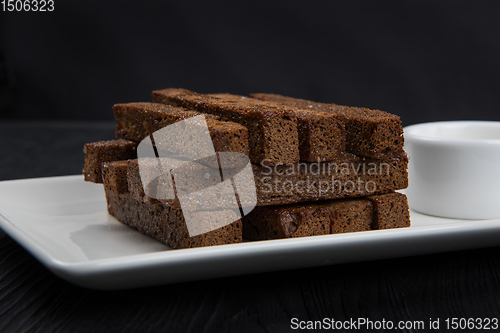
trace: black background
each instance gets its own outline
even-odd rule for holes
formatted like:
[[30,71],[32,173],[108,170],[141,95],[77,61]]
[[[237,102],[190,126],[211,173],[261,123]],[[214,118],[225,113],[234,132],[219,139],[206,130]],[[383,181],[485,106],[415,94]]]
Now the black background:
[[400,115],[404,125],[420,122],[451,119],[473,119],[500,120],[500,26],[498,1],[288,1],[279,2],[259,1],[240,2],[218,1],[109,1],[55,0],[55,12],[35,13],[1,13],[0,119],[19,119],[112,120],[111,105],[122,102],[149,101],[151,90],[172,87],[181,87],[203,93],[220,92],[247,94],[254,92],[271,92],[320,101],[380,109]]

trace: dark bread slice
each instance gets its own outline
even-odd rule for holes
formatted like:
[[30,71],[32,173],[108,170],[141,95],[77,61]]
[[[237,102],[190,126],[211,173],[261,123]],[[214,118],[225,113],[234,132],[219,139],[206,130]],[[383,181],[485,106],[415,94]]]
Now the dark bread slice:
[[116,161],[104,162],[102,166],[102,178],[104,185],[104,187],[116,194],[120,194],[129,193],[127,178],[128,160],[122,161]]
[[[189,195],[190,201],[185,200],[182,207],[186,209],[195,210],[199,210],[208,209],[205,205],[209,204],[211,209],[218,208],[222,209],[235,207],[234,196],[234,190],[232,186],[228,187],[220,188],[216,191],[206,191],[197,195],[197,191],[209,188],[222,182],[219,169],[210,167],[203,164],[194,162],[184,163],[178,161],[174,161],[169,165],[174,169],[175,177],[175,192],[171,174],[164,169],[159,163],[159,159],[141,159],[142,166],[139,165],[139,159],[125,161],[127,162],[126,180],[129,194],[136,200],[148,203],[161,203],[174,208],[181,209],[181,205],[179,199],[179,195]],[[141,174],[149,182],[145,188]]]
[[[158,164],[156,159],[143,159],[144,168],[142,170],[146,177],[155,179],[146,190],[144,190],[139,169],[139,164],[137,159],[131,160],[105,162],[103,165],[103,182],[106,189],[114,193],[119,194],[128,193],[132,199],[151,204],[156,204],[162,202],[167,205],[176,209],[180,209],[179,201],[175,199],[162,201],[152,198],[157,195],[158,182],[156,174],[158,173]],[[146,195],[147,192],[150,196]]]
[[[312,162],[323,161],[330,161],[341,155],[345,152],[345,127],[339,116],[330,112],[307,110],[292,108],[297,118],[300,160]],[[227,94],[212,94],[208,96],[218,97],[226,101],[233,101],[239,103],[244,102],[248,105],[258,107],[264,105],[276,106],[278,104],[273,102],[260,100],[249,97]]]
[[[176,249],[239,243],[242,241],[242,227],[241,220],[236,220],[235,214],[235,222],[206,233],[190,237],[181,209],[166,205],[159,202],[151,203],[137,200],[126,190],[127,186],[126,177],[123,176],[127,165],[126,161],[105,163],[103,175],[108,212],[121,222]],[[217,224],[218,212],[192,212],[192,218],[198,219],[207,224]]]
[[[265,166],[251,165],[256,189],[257,206],[279,205],[322,200],[358,197],[387,193],[408,187],[408,175],[407,171],[408,159],[405,153],[381,160],[359,157],[351,155],[339,158],[334,161],[316,163],[304,162],[283,166]],[[128,181],[129,190],[136,199],[150,201],[145,194],[141,181],[137,160],[129,160]],[[208,169],[192,169],[192,183],[205,181],[204,176]],[[164,204],[175,204],[175,201],[165,201]]]
[[201,112],[220,116],[222,121],[230,121],[238,123],[244,126],[248,129],[250,151],[249,156],[251,161],[256,164],[265,163],[269,165],[275,165],[298,162],[300,157],[298,139],[297,120],[292,108],[279,105],[265,105],[257,106],[244,102],[228,101],[217,97],[195,93],[188,90],[171,88],[162,90],[153,91],[152,96],[153,102],[167,104],[196,110]]
[[[159,171],[161,167],[158,163],[157,159],[153,158],[149,159],[144,159],[143,162],[146,167],[143,170],[143,176],[151,180],[151,183],[146,186],[145,190],[143,186],[138,159],[127,161],[127,175],[126,180],[130,196],[135,200],[151,204],[155,204],[160,202],[156,198],[158,189],[160,184],[167,185],[172,185],[168,174],[162,180],[158,179]],[[165,200],[164,204],[180,209],[180,205],[178,200],[173,199],[171,200]],[[169,183],[158,183],[163,180]]]
[[133,141],[139,142],[157,130],[174,123],[183,120],[202,114],[195,111],[155,103],[143,102],[137,103],[126,103],[116,104],[112,107],[115,119],[117,123],[115,133],[116,137]]
[[[142,233],[158,240],[175,249],[230,244],[242,242],[242,225],[240,220],[210,232],[195,236],[190,237],[186,226],[182,210],[170,207],[160,204],[151,204],[135,200],[127,194],[117,194],[110,190],[106,189],[105,191],[107,202],[108,212],[119,221],[137,230]],[[206,219],[205,215],[200,213],[199,219]]]
[[102,183],[102,166],[103,162],[133,159],[137,158],[137,154],[136,150],[137,146],[135,142],[127,140],[112,140],[108,141],[101,141],[85,144],[83,149],[85,156],[85,161],[83,170],[84,180],[87,181],[97,183]]
[[243,238],[250,240],[260,240],[301,237],[319,235],[325,235],[330,233],[330,211],[323,206],[312,204],[297,205],[256,207],[247,215],[242,218],[243,226]]
[[308,203],[277,206],[257,207],[249,214],[242,219],[243,225],[243,238],[251,240],[262,240],[332,234],[380,229],[410,227],[409,211],[406,196],[398,193],[372,196],[368,198],[361,198],[324,201],[312,204]]
[[390,155],[402,151],[404,143],[403,128],[400,118],[396,115],[388,113],[383,111],[364,108],[343,106],[332,104],[321,103],[273,94],[268,94],[256,93],[249,96],[262,100],[275,102],[284,105],[296,107],[305,110],[311,110],[329,112],[339,117],[345,123],[346,137],[346,151],[353,154],[379,159]]
[[276,167],[252,165],[257,195],[257,206],[278,205],[322,200],[350,198],[389,193],[396,190],[405,189],[408,185],[408,156],[403,152],[383,159],[375,159],[350,155],[338,158],[333,161],[316,163],[304,162]]
[[330,232],[331,234],[351,232],[371,230],[374,216],[373,205],[370,201],[363,199],[348,199],[344,200],[335,200],[326,202],[324,205],[329,208],[331,215]]
[[[126,139],[139,143],[145,138],[161,128],[192,117],[202,115],[202,113],[173,106],[155,103],[129,103],[125,104],[117,104],[112,107],[117,124],[116,129],[116,137]],[[234,122],[224,121],[218,121],[220,117],[209,114],[203,114],[216,152],[236,152],[249,155],[248,136],[248,130],[243,126]]]
[[394,228],[409,227],[410,225],[409,207],[406,195],[399,193],[390,193],[386,194],[366,197],[374,204],[375,214],[373,229],[389,229]]

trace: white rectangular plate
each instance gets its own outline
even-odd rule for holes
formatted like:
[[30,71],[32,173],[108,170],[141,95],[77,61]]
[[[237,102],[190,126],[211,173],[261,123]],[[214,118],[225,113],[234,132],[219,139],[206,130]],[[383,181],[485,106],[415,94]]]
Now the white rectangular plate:
[[200,248],[175,250],[122,224],[107,214],[103,186],[84,182],[82,176],[59,177],[18,180],[0,182],[0,227],[51,271],[68,281],[84,287],[99,289],[121,289],[263,272],[390,258],[500,245],[500,219],[475,221],[438,218],[424,215],[411,211],[412,227],[403,229],[383,230],[279,240],[264,241]]

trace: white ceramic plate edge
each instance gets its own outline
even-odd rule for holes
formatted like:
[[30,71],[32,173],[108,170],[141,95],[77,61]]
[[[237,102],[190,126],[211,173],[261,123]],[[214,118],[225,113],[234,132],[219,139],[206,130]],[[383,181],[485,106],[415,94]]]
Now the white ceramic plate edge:
[[[434,253],[500,245],[500,220],[468,221],[458,224],[447,224],[425,227],[371,231],[365,232],[246,243],[211,247],[158,252],[73,263],[63,262],[52,257],[42,246],[0,214],[0,227],[11,237],[54,273],[71,282],[81,286],[97,289],[122,289],[247,274],[317,266],[428,254]],[[63,181],[82,176],[70,176],[68,177],[52,177],[54,181]],[[51,179],[45,178],[50,184]]]

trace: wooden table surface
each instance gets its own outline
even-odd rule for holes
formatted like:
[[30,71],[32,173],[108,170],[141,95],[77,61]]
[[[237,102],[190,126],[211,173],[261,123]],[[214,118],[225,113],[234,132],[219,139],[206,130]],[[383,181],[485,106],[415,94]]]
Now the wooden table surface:
[[[363,318],[373,321],[424,321],[425,329],[393,330],[409,332],[429,332],[429,320],[440,319],[440,329],[432,332],[448,332],[444,321],[448,318],[500,318],[500,247],[489,248],[423,256],[259,274],[121,291],[96,291],[75,286],[55,276],[0,230],[0,332],[258,332],[281,332],[292,331],[292,319],[303,321],[321,321],[325,318],[344,320]],[[83,161],[82,146],[87,142],[110,139],[114,137],[114,125],[110,123],[5,122],[0,124],[0,139],[2,143],[2,156],[0,160],[0,180],[77,174],[81,172]],[[336,332],[373,331],[360,328]]]

